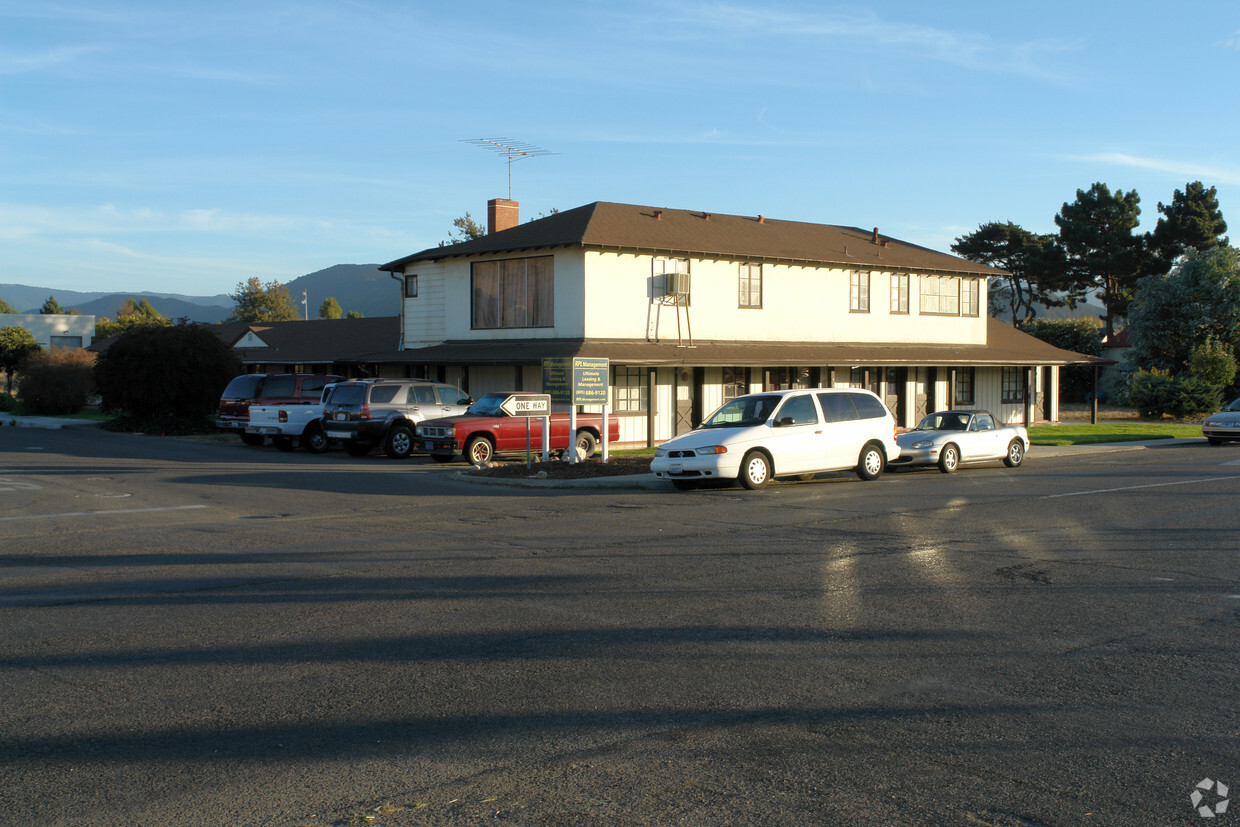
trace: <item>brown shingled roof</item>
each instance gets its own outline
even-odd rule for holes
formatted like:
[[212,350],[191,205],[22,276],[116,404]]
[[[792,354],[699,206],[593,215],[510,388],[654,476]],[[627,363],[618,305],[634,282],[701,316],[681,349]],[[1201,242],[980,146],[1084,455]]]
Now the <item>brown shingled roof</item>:
[[589,249],[633,251],[647,253],[836,266],[840,267],[924,271],[985,276],[1002,275],[1002,271],[958,257],[880,235],[860,228],[771,219],[758,216],[741,216],[602,202],[595,202],[470,241],[432,248],[381,266],[380,270],[395,272],[412,263],[453,257],[526,251],[566,246],[581,246]]
[[697,341],[693,347],[682,347],[673,342],[652,342],[637,340],[556,339],[552,340],[505,340],[500,347],[493,341],[451,341],[430,347],[408,349],[398,354],[369,354],[364,361],[416,364],[538,364],[543,357],[583,357],[608,358],[613,364],[683,366],[734,366],[739,365],[788,366],[985,366],[1098,365],[1113,364],[1113,360],[1062,350],[1024,333],[997,319],[988,319],[986,345],[937,345],[902,343],[878,343]]

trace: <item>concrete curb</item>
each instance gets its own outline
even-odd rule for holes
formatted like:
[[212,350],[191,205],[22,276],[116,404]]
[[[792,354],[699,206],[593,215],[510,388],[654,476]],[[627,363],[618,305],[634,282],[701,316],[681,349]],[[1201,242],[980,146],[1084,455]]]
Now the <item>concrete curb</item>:
[[75,419],[35,416],[20,416],[9,414],[0,414],[0,427],[14,427],[58,430],[62,429],[96,427],[101,423],[94,420]]

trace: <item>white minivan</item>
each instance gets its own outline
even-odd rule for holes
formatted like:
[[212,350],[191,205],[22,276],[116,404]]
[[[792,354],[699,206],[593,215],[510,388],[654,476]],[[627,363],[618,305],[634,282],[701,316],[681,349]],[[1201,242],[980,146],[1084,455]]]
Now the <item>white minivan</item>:
[[674,438],[658,446],[650,468],[657,477],[670,480],[678,489],[691,489],[705,482],[737,480],[748,489],[762,488],[777,476],[810,476],[819,472],[854,469],[864,481],[878,478],[887,462],[899,456],[894,418],[874,393],[857,388],[817,388],[756,393],[737,397],[724,404],[693,431]]

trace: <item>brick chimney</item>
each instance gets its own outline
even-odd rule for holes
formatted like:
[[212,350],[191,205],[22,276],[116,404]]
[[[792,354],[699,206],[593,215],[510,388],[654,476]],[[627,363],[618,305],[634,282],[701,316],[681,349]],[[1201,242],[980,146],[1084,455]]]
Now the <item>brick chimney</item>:
[[519,222],[519,203],[511,200],[498,198],[488,201],[488,235],[515,227]]

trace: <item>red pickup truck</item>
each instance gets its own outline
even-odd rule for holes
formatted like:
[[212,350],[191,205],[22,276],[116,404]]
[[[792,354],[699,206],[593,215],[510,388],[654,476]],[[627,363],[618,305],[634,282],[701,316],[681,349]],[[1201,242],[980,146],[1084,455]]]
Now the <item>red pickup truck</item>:
[[[525,453],[527,444],[527,417],[509,415],[499,407],[511,396],[520,392],[489,393],[479,398],[463,415],[425,420],[417,425],[417,450],[428,453],[438,462],[448,462],[462,455],[465,460],[476,464],[489,462],[495,455]],[[588,458],[596,452],[602,433],[602,418],[600,414],[578,413],[576,419],[576,447]],[[569,449],[569,412],[550,413],[550,449],[559,452]],[[539,453],[542,447],[542,417],[528,417],[530,450]],[[619,421],[614,415],[609,417],[609,443],[619,442]]]

